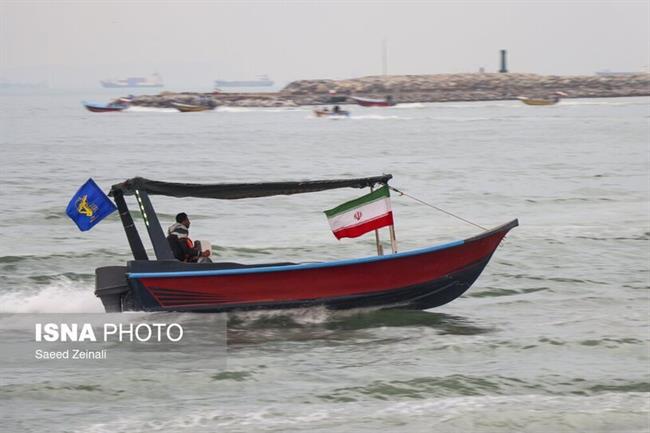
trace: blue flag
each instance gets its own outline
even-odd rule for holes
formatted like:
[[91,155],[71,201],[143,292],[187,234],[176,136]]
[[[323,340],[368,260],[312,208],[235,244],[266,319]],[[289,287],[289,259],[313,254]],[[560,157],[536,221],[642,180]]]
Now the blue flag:
[[72,198],[69,203],[66,210],[67,215],[75,222],[81,231],[86,231],[90,229],[104,218],[117,209],[111,200],[97,185],[91,177],[77,192]]

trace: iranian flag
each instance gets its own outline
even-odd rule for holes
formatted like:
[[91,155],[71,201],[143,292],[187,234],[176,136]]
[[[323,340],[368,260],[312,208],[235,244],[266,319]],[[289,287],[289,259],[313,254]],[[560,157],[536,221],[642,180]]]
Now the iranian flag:
[[393,216],[391,208],[389,190],[387,185],[385,185],[375,191],[351,201],[342,204],[332,209],[325,211],[330,226],[336,238],[339,239],[346,237],[353,238],[360,236],[370,231],[378,229],[382,227],[393,225]]

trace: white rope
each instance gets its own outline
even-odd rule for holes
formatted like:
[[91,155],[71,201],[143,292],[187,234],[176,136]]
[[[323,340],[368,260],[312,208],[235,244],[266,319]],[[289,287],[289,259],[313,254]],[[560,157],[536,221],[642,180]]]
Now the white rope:
[[485,231],[488,231],[488,229],[480,225],[470,221],[452,213],[431,204],[410,195],[394,187],[389,185],[389,188],[394,191],[401,195],[406,196],[420,203],[430,207],[451,216],[460,220],[467,223],[477,227]]

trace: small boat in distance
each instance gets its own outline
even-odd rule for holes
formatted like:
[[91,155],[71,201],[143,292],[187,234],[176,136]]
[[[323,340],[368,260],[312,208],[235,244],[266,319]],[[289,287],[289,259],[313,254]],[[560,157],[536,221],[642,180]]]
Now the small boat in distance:
[[553,105],[559,102],[561,96],[569,96],[563,92],[556,92],[550,96],[546,98],[531,98],[523,96],[516,97],[520,100],[526,105],[539,106]]
[[102,103],[90,101],[82,101],[82,103],[86,109],[92,112],[119,112],[129,108],[130,98],[119,98],[109,103]]
[[350,96],[351,100],[352,99],[358,104],[362,106],[369,107],[384,107],[397,105],[389,94],[385,99],[365,98],[366,97]]
[[171,105],[179,111],[182,112],[197,112],[214,110],[215,106],[204,105],[200,105],[188,104],[176,102],[172,102]]
[[110,80],[110,79],[100,81],[102,87],[107,88],[154,88],[163,87],[162,77],[157,72],[148,77],[130,77],[123,79]]
[[349,117],[350,113],[348,112],[350,111],[342,110],[337,106],[331,110],[327,108],[321,109],[316,109],[312,111],[316,117],[325,117],[338,118]]
[[259,75],[256,80],[235,80],[231,81],[225,80],[214,80],[214,87],[217,89],[221,87],[269,87],[274,85],[274,82],[266,75]]
[[[376,193],[381,190],[388,194],[390,173],[379,176],[359,178],[224,184],[175,183],[150,180],[138,177],[113,185],[110,192],[117,207],[134,259],[121,266],[104,266],[96,269],[95,295],[101,299],[106,312],[149,311],[220,312],[245,310],[276,309],[322,306],[330,309],[375,308],[429,309],[448,303],[462,295],[479,276],[506,234],[519,223],[516,219],[466,239],[406,251],[383,255],[378,245],[378,255],[351,259],[297,263],[284,262],[251,264],[229,262],[189,263],[176,260],[151,201],[150,195],[227,200],[256,198],[317,192],[340,188],[369,188]],[[125,197],[136,196],[139,209],[143,215],[155,255],[150,259],[131,216]],[[351,216],[358,221],[370,208],[358,211]],[[344,205],[356,205],[358,198]],[[339,212],[351,211],[347,207]],[[340,213],[331,218],[340,218]]]

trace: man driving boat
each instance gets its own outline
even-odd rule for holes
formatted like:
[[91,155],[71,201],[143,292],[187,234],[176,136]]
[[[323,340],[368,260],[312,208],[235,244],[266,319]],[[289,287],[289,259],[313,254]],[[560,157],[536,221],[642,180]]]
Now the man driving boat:
[[203,251],[199,241],[193,243],[189,236],[190,220],[186,213],[182,212],[176,215],[176,223],[172,224],[168,229],[168,234],[167,239],[171,249],[176,259],[185,262],[194,262],[211,261],[207,258],[210,254],[209,250]]

